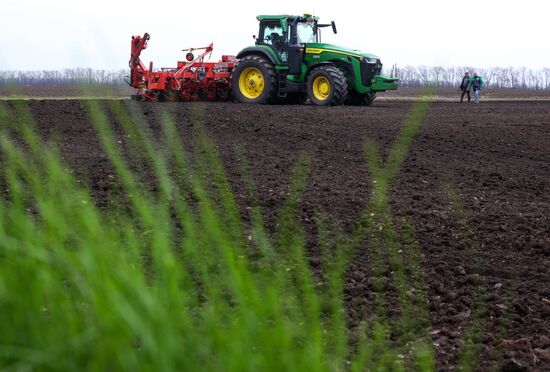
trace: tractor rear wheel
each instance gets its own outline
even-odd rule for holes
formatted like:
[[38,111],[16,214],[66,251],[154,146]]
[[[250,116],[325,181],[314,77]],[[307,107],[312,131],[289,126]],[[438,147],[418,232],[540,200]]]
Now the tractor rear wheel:
[[312,70],[308,76],[307,81],[307,94],[312,104],[317,106],[342,105],[346,101],[348,94],[348,84],[343,72],[336,67],[331,65],[322,65]]
[[261,56],[255,55],[246,56],[239,60],[232,73],[231,78],[231,82],[232,94],[237,101],[243,103],[251,103],[262,104],[271,103],[276,97],[276,91],[277,87],[276,80],[276,72],[274,67],[268,60]]

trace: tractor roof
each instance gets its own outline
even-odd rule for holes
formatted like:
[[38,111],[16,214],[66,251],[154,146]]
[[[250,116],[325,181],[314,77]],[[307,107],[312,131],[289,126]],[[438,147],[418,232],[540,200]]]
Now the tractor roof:
[[291,18],[302,18],[300,17],[307,18],[314,18],[312,19],[318,20],[319,18],[315,16],[313,16],[309,14],[304,14],[302,15],[259,15],[256,17],[258,21],[267,20],[279,20]]

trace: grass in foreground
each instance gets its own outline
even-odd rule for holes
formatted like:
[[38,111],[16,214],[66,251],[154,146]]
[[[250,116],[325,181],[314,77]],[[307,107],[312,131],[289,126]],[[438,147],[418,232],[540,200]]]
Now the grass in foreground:
[[[17,121],[6,107],[0,105],[2,180],[5,191],[0,202],[0,365],[6,370],[262,370],[434,370],[433,352],[426,334],[426,298],[410,299],[406,291],[407,280],[397,248],[401,244],[411,261],[412,282],[425,297],[417,243],[410,223],[404,223],[403,241],[399,241],[387,204],[387,193],[428,106],[419,102],[405,125],[387,162],[383,166],[372,143],[367,144],[367,157],[374,187],[373,198],[352,236],[341,236],[322,215],[318,217],[319,241],[324,255],[322,279],[311,271],[306,255],[304,231],[295,218],[309,171],[309,154],[303,153],[294,168],[289,195],[281,210],[276,233],[266,232],[244,152],[240,158],[251,205],[250,224],[245,226],[214,146],[203,131],[198,130],[195,137],[196,148],[192,165],[179,141],[175,125],[168,117],[164,117],[161,150],[135,114],[109,107],[154,170],[159,192],[149,193],[130,170],[119,150],[102,109],[90,100],[89,113],[125,193],[118,206],[99,212],[86,189],[82,188],[61,163],[55,151],[44,145],[33,129],[32,119],[23,103],[15,103]],[[399,321],[389,321],[382,310],[385,298],[378,294],[376,319],[365,325],[353,343],[348,333],[343,300],[344,273],[355,251],[367,237],[372,243],[374,264],[380,260],[385,249],[389,254],[402,309]],[[398,341],[388,340],[392,329]]]

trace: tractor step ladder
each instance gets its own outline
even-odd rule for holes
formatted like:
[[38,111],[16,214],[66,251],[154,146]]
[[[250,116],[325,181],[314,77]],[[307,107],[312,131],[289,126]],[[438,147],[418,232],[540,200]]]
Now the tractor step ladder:
[[278,73],[278,95],[276,95],[280,98],[284,98],[287,97],[287,71],[285,70],[279,70]]

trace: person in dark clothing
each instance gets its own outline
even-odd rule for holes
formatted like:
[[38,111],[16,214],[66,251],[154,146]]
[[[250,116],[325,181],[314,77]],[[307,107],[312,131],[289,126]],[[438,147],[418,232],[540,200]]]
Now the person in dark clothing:
[[466,94],[468,99],[468,102],[470,102],[470,93],[471,79],[468,72],[464,72],[466,73],[462,79],[459,89],[460,92],[461,90],[461,96],[460,101],[462,104],[464,97],[465,93]]
[[474,101],[477,105],[479,103],[480,95],[480,90],[482,89],[483,85],[483,81],[481,77],[476,73],[474,73],[474,77],[471,81],[471,86],[474,92]]

